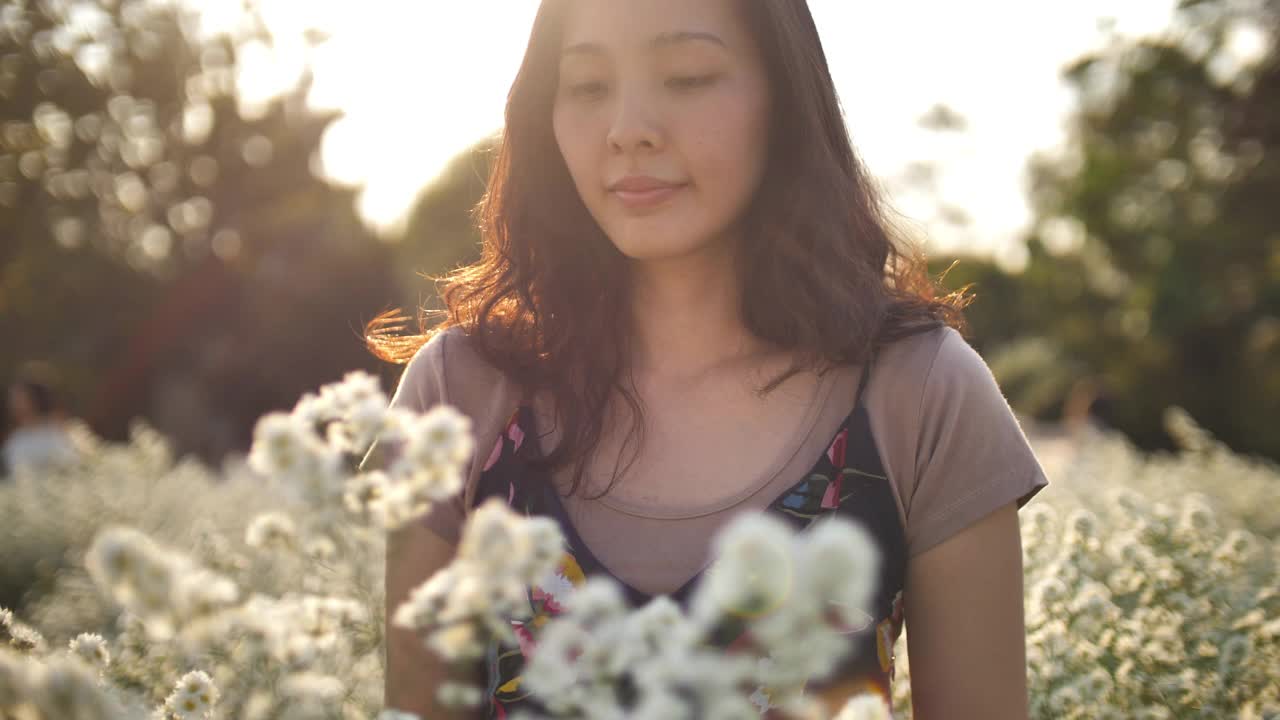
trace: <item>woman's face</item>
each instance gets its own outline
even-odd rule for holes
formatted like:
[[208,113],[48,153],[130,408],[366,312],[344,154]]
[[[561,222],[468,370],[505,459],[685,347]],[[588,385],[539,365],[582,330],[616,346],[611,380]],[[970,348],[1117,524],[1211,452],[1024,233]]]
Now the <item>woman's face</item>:
[[571,3],[565,23],[553,117],[555,137],[579,195],[592,216],[622,253],[635,260],[657,260],[683,256],[737,237],[736,224],[758,187],[766,161],[770,100],[767,74],[748,28],[730,0],[590,0]]

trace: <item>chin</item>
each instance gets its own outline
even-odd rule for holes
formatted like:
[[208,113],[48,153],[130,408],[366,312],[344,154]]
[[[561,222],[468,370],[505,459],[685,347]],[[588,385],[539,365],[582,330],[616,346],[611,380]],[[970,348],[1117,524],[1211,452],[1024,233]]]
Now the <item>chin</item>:
[[716,235],[712,233],[690,232],[687,224],[679,223],[685,226],[672,230],[660,226],[644,227],[633,225],[606,233],[618,251],[633,261],[661,261],[672,260],[697,254],[713,248],[716,244],[712,239]]
[[693,239],[678,239],[664,238],[653,242],[631,241],[614,242],[615,247],[625,256],[631,260],[642,262],[652,262],[673,260],[697,254],[708,247],[711,243]]

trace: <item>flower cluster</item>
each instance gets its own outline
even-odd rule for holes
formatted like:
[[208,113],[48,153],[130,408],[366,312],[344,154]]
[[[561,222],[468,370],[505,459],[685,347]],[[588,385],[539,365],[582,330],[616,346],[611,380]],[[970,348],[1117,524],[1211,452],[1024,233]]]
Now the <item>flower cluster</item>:
[[[262,419],[246,467],[231,461],[219,474],[174,457],[160,437],[137,426],[128,447],[90,442],[83,463],[50,476],[21,478],[0,489],[0,581],[49,589],[20,611],[46,636],[0,609],[0,717],[63,718],[346,718],[408,720],[413,715],[382,707],[382,569],[385,533],[458,491],[473,448],[468,420],[447,407],[419,416],[390,409],[372,377],[356,373],[300,401],[292,413]],[[1176,412],[1170,420],[1189,445],[1179,455],[1143,455],[1114,436],[1085,437],[1069,446],[1037,446],[1055,488],[1021,512],[1032,718],[1233,716],[1265,718],[1280,715],[1280,691],[1269,670],[1280,665],[1280,600],[1276,570],[1280,473],[1274,466],[1230,453]],[[766,706],[803,718],[824,716],[802,691],[840,661],[840,633],[861,626],[878,559],[858,527],[822,520],[799,537],[768,516],[746,516],[715,539],[715,560],[684,613],[667,597],[630,612],[615,585],[595,577],[565,596],[566,612],[543,625],[523,680],[557,717],[754,717]],[[513,621],[531,614],[526,588],[556,574],[566,548],[554,521],[517,515],[496,499],[470,515],[454,562],[411,593],[389,620],[420,633],[426,645],[448,659],[474,658],[490,640],[511,641]],[[910,675],[905,634],[899,641],[893,704],[909,717]],[[881,720],[891,716],[878,698],[860,695],[843,708],[838,720]],[[448,684],[439,690],[447,704],[473,706],[484,698],[480,688]],[[382,454],[374,472],[350,473],[348,460],[374,439]],[[83,559],[83,565],[46,574],[49,557]],[[707,640],[726,636],[744,638],[729,651]]]
[[[250,467],[264,476],[283,482],[294,494],[316,507],[328,510],[344,507],[365,522],[391,531],[428,511],[433,503],[450,498],[462,489],[462,465],[473,452],[470,419],[447,406],[440,406],[420,415],[390,406],[375,377],[362,371],[348,373],[342,381],[303,396],[290,413],[275,412],[261,417],[255,428],[253,445],[248,458]],[[356,474],[347,473],[344,459],[367,448],[376,441],[382,446],[379,450],[395,456],[384,468]],[[277,521],[269,529],[285,533],[285,526]]]
[[218,692],[208,674],[202,671],[191,671],[180,679],[157,713],[164,720],[205,720],[217,700]]
[[430,647],[449,661],[478,658],[489,638],[511,639],[510,617],[527,617],[530,613],[526,587],[554,570],[563,553],[564,539],[551,519],[521,517],[495,497],[482,505],[465,525],[455,561],[412,591],[408,600],[398,607],[393,618],[393,624],[424,634]]
[[102,687],[92,668],[78,658],[62,655],[39,660],[21,656],[8,650],[0,649],[0,716],[38,720],[61,720],[69,717],[78,720],[119,720],[128,716],[126,708],[110,691]]
[[139,531],[124,527],[108,527],[101,532],[87,553],[86,566],[94,581],[125,609],[142,620],[154,640],[170,639],[179,627],[199,620],[233,604],[240,594],[236,584],[227,578],[201,567],[183,554],[160,547]]
[[110,663],[110,652],[104,637],[95,633],[81,633],[71,640],[68,649],[72,654],[99,669],[105,669]]
[[40,654],[44,651],[46,644],[43,636],[35,629],[17,620],[11,611],[5,608],[0,608],[0,650],[7,646],[13,650],[22,653]]
[[[796,717],[823,717],[815,699],[802,695],[806,682],[828,678],[851,648],[843,631],[866,614],[880,560],[867,531],[840,517],[819,520],[806,536],[798,536],[780,520],[760,513],[738,517],[716,538],[716,558],[706,584],[697,587],[687,617],[671,599],[662,595],[630,613],[616,582],[594,577],[568,597],[566,613],[551,620],[543,630],[523,680],[557,717],[699,718],[756,716],[760,711],[761,688],[769,688],[770,707],[779,707]],[[715,641],[727,626],[745,626],[747,641],[728,654]],[[868,705],[887,718],[889,709],[876,697],[859,698],[849,717],[860,717]],[[625,706],[617,688],[629,687]]]
[[334,654],[344,643],[343,631],[348,630],[366,619],[366,609],[353,600],[313,595],[288,595],[278,599],[255,594],[229,618],[233,627],[248,632],[260,640],[271,657],[285,667],[293,669],[308,669],[322,656]]
[[[1032,718],[1083,718],[1280,717],[1280,690],[1271,668],[1280,667],[1280,547],[1275,543],[1280,529],[1280,470],[1273,463],[1230,453],[1180,410],[1169,412],[1170,431],[1183,447],[1177,454],[1143,454],[1119,435],[1090,433],[1070,443],[1042,443],[1037,449],[1046,470],[1055,480],[1052,502],[1037,501],[1020,512],[1026,589],[1027,654]],[[910,708],[909,661],[894,688],[895,705]],[[898,654],[906,657],[905,635]]]

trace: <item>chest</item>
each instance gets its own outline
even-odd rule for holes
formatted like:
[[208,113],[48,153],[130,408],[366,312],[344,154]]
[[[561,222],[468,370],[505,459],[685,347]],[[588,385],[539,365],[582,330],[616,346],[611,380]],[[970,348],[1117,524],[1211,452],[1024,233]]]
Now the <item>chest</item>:
[[[758,385],[732,380],[688,386],[643,388],[640,424],[624,401],[613,403],[601,427],[601,439],[586,464],[584,481],[592,497],[599,494],[616,481],[608,496],[611,501],[639,509],[695,508],[718,504],[760,484],[786,462],[809,431],[821,404],[822,377],[802,372],[763,396],[755,391]],[[564,467],[554,475],[558,487],[568,487],[573,470]],[[542,440],[544,450],[559,439],[553,434]]]

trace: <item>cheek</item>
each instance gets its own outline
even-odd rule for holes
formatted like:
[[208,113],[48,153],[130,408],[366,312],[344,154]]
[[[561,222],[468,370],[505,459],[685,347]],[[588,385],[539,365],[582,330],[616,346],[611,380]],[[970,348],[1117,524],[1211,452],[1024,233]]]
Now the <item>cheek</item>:
[[585,174],[590,171],[589,153],[586,130],[577,124],[570,122],[559,116],[555,116],[553,120],[553,129],[558,148],[565,163],[575,183],[582,186],[587,180]]
[[700,122],[697,133],[691,137],[690,152],[696,164],[695,172],[703,179],[704,190],[709,190],[724,201],[739,204],[744,203],[759,181],[764,168],[767,151],[767,134],[765,124],[754,108],[745,108],[740,105],[730,109],[722,109],[707,115],[704,122]]

